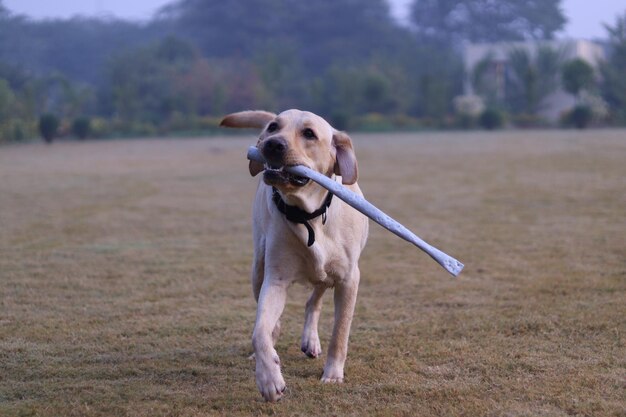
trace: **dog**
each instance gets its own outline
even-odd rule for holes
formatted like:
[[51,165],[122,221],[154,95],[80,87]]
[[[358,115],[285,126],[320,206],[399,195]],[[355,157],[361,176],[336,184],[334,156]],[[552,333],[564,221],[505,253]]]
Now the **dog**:
[[283,167],[303,165],[341,182],[354,192],[363,195],[357,183],[358,166],[351,138],[344,132],[336,130],[324,118],[312,113],[293,109],[277,114],[261,111],[246,111],[230,114],[223,119],[220,125],[226,127],[262,129],[256,145],[266,160],[266,165],[253,161],[248,164],[251,176],[264,172],[253,203],[253,230],[254,252],[251,277],[253,293],[258,305],[252,340],[256,365],[255,375],[257,387],[265,400],[275,402],[283,397],[286,387],[280,368],[280,359],[274,347],[280,332],[280,317],[283,311],[289,286],[296,281],[312,284],[313,292],[306,303],[304,325],[301,341],[301,349],[309,358],[319,358],[322,351],[317,329],[322,305],[322,297],[327,289],[334,288],[334,326],[321,381],[325,383],[343,383],[350,328],[355,306],[360,275],[358,261],[368,237],[368,219],[309,179],[287,173]]

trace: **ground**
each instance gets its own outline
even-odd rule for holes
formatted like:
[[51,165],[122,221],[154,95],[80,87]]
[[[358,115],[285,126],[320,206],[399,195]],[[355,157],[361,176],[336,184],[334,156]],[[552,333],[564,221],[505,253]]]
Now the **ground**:
[[[0,416],[308,415],[451,416],[626,416],[626,130],[541,131],[353,135],[360,166],[360,184],[369,200],[432,244],[465,263],[466,268],[456,280],[422,252],[374,224],[361,263],[362,278],[346,369],[346,382],[341,385],[321,385],[323,359],[310,360],[298,349],[307,287],[293,286],[283,318],[283,333],[277,346],[289,391],[278,404],[263,403],[254,382],[250,337],[256,310],[248,278],[252,251],[250,215],[256,180],[249,176],[245,159],[246,146],[255,142],[254,134],[225,138],[118,140],[0,146]],[[332,322],[332,297],[327,293],[319,327],[323,350],[327,348]]]

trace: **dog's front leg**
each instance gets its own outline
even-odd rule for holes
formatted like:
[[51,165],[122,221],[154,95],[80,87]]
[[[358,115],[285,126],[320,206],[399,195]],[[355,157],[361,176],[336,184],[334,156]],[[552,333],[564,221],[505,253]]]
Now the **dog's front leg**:
[[360,276],[359,267],[355,267],[350,277],[336,285],[334,292],[334,296],[335,312],[333,333],[331,339],[328,350],[328,354],[322,378],[322,382],[343,382],[344,372],[344,366],[347,355],[349,333],[355,307]]
[[287,289],[287,284],[270,276],[266,276],[261,288],[258,301],[256,321],[253,333],[252,342],[255,354],[256,366],[255,376],[258,389],[267,401],[278,401],[282,396],[286,387],[280,369],[280,361],[277,353],[273,346],[272,333],[282,313],[285,304]]

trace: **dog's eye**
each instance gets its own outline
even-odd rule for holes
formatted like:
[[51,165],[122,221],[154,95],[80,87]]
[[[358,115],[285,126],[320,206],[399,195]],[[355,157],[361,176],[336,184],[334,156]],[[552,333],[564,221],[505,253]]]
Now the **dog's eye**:
[[316,137],[315,133],[312,129],[308,128],[305,128],[302,133],[305,138],[308,139],[316,139]]
[[267,132],[271,133],[277,130],[278,128],[278,124],[276,122],[272,122],[268,125],[267,130]]

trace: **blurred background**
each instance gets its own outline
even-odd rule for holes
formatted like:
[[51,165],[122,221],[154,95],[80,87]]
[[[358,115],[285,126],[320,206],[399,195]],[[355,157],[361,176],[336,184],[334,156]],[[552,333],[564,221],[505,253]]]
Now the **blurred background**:
[[[0,416],[355,416],[626,416],[626,181],[626,1],[615,0],[0,0]],[[453,280],[427,256],[373,224],[360,264],[359,298],[351,333],[346,385],[321,386],[322,360],[309,360],[300,350],[302,313],[311,289],[299,285],[291,288],[277,347],[289,389],[280,406],[263,404],[256,388],[250,340],[257,308],[248,283],[252,248],[250,207],[257,181],[249,176],[244,152],[257,132],[217,129],[223,114],[248,109],[283,110],[294,107],[314,111],[351,134],[358,154],[359,181],[369,201],[466,265],[460,279]],[[319,322],[323,350],[332,333],[332,297],[329,293]]]
[[626,121],[626,14],[623,1],[524,0],[322,0],[311,2],[288,0],[209,1],[203,0],[82,1],[0,0],[0,142],[44,139],[195,134],[213,132],[220,117],[229,112],[255,108],[278,111],[293,107],[311,110],[329,119],[337,128],[370,131],[435,129],[455,129],[624,125]]

